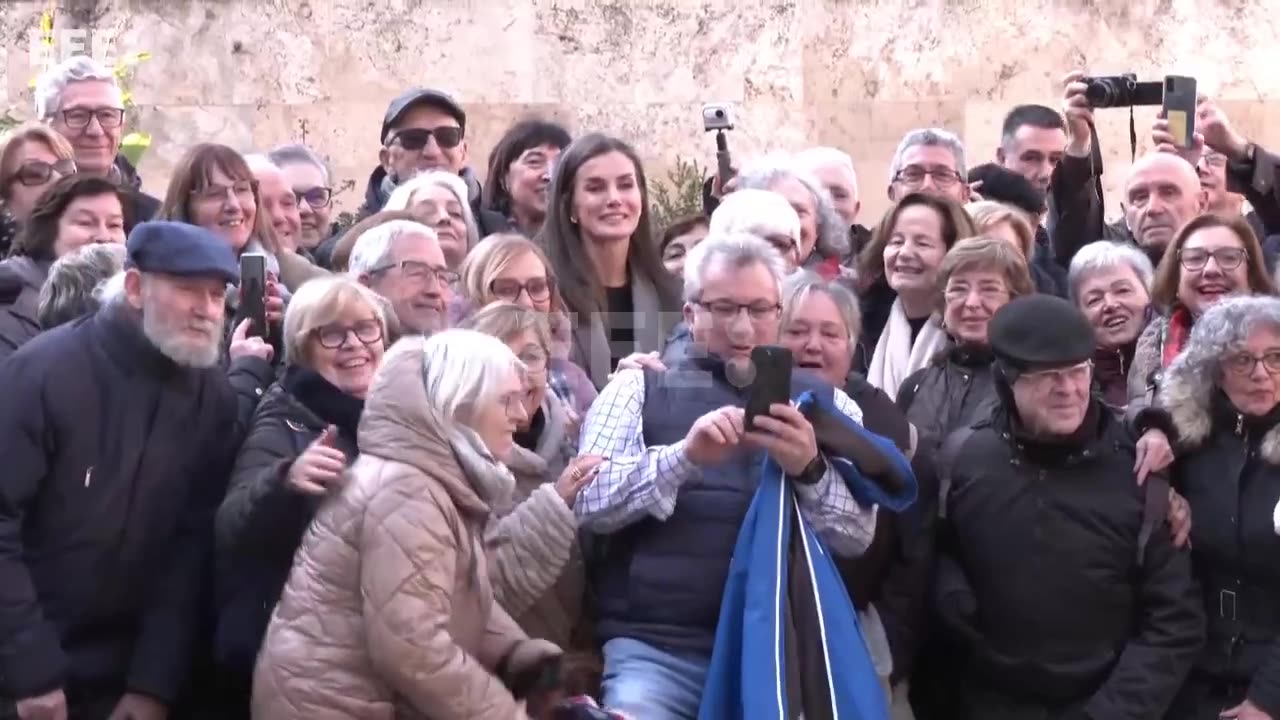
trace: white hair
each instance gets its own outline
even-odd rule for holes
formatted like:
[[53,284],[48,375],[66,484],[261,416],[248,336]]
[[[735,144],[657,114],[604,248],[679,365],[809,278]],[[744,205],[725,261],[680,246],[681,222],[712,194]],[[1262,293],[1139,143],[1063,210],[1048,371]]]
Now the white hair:
[[101,303],[97,290],[121,271],[126,254],[125,246],[114,243],[95,243],[83,246],[61,257],[50,267],[47,278],[39,292],[37,318],[42,328],[47,329],[66,323],[95,310]]
[[392,192],[383,208],[384,211],[409,210],[414,201],[414,197],[421,191],[432,186],[443,187],[452,193],[461,207],[461,211],[467,228],[466,242],[468,251],[479,242],[478,227],[469,202],[469,192],[464,180],[456,174],[444,171],[426,171],[419,174],[401,184]]
[[109,83],[115,89],[117,94],[122,96],[117,80],[113,72],[87,55],[76,55],[68,58],[61,63],[41,73],[37,80],[34,92],[36,117],[43,120],[49,120],[60,110],[62,93],[71,83],[86,81],[100,81]]
[[1084,245],[1078,250],[1071,260],[1068,272],[1068,287],[1073,300],[1078,301],[1079,286],[1086,277],[1096,272],[1126,265],[1131,268],[1142,285],[1149,294],[1152,286],[1154,271],[1151,261],[1146,254],[1131,244],[1101,240]]
[[750,233],[764,237],[775,234],[784,234],[799,244],[801,223],[799,217],[785,198],[775,192],[755,189],[742,189],[726,195],[710,217],[708,234]]
[[763,158],[744,169],[738,180],[738,189],[750,189],[771,190],[777,184],[788,179],[793,179],[802,184],[809,192],[813,199],[817,234],[814,250],[821,257],[844,257],[849,251],[849,228],[835,209],[831,195],[812,173],[800,166],[793,155],[773,154]]
[[513,370],[523,373],[524,367],[508,345],[497,338],[474,330],[464,329],[448,329],[431,335],[423,345],[425,388],[431,403],[446,419],[466,423],[472,408],[481,402],[493,398],[505,375]]
[[756,235],[740,232],[723,234],[712,233],[689,252],[684,268],[684,293],[686,301],[695,302],[700,299],[706,275],[712,268],[726,265],[735,268],[743,268],[759,263],[768,269],[775,282],[777,290],[781,296],[781,283],[787,272],[782,256],[774,247]]
[[851,174],[852,180],[852,189],[855,197],[858,193],[857,175],[852,158],[849,154],[836,148],[825,146],[818,146],[805,149],[796,154],[796,162],[812,172],[821,167],[835,166],[843,168]]
[[952,152],[956,167],[962,181],[967,181],[967,169],[965,163],[965,152],[963,143],[957,135],[944,129],[933,128],[911,130],[902,139],[894,155],[889,168],[889,184],[893,183],[902,168],[902,158],[910,148],[918,146],[945,147]]
[[392,261],[394,243],[400,238],[408,236],[424,236],[437,243],[438,239],[434,230],[419,222],[408,220],[393,220],[364,231],[356,241],[351,251],[348,263],[348,275],[357,279],[361,274],[370,273],[385,266]]
[[326,185],[329,183],[331,174],[327,165],[321,157],[310,148],[302,144],[285,144],[272,149],[267,156],[276,166],[282,168],[288,165],[305,164],[313,166],[320,171]]
[[242,156],[246,164],[252,173],[256,174],[263,170],[279,170],[278,166],[265,154],[259,153],[251,153]]
[[102,306],[119,304],[125,300],[125,281],[126,271],[122,270],[99,284],[94,292],[94,296]]

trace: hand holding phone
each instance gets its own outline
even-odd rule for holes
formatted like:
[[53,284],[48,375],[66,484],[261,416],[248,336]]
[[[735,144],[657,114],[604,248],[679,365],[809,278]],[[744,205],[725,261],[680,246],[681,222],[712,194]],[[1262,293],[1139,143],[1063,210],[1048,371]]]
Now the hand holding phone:
[[791,386],[793,363],[793,356],[788,348],[780,346],[756,346],[751,353],[751,363],[753,374],[747,402],[744,428],[748,432],[755,430],[755,416],[770,414],[770,406],[774,404],[789,404],[791,397]]
[[240,267],[241,281],[237,318],[250,320],[249,336],[264,338],[268,337],[268,329],[266,308],[267,278],[265,256],[259,253],[243,253],[240,258]]

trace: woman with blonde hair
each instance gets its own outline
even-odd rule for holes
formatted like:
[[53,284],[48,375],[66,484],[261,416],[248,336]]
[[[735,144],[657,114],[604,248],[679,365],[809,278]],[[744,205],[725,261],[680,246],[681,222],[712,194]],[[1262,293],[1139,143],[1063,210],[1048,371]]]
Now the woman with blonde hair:
[[510,302],[545,315],[550,335],[549,386],[574,416],[572,427],[583,417],[598,393],[584,370],[569,359],[572,345],[571,328],[555,273],[542,250],[536,243],[521,235],[512,233],[492,235],[475,246],[462,264],[458,292],[448,309],[451,327],[460,324],[477,309],[495,302]]
[[288,720],[305,717],[374,720],[504,720],[540,716],[555,691],[561,652],[552,642],[530,640],[495,599],[485,538],[495,507],[508,501],[516,483],[504,461],[510,458],[518,426],[524,422],[525,367],[505,343],[482,333],[454,328],[430,336],[404,337],[386,354],[369,391],[358,430],[360,453],[342,486],[319,511],[304,538],[257,659],[253,690],[253,716],[261,720]]

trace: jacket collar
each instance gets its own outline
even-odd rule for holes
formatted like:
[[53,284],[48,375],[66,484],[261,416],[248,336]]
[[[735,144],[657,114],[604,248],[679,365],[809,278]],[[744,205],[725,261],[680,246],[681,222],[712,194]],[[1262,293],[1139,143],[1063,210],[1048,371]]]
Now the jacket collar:
[[1166,371],[1159,390],[1159,404],[1168,410],[1178,433],[1180,444],[1189,447],[1201,446],[1215,431],[1242,434],[1248,426],[1254,433],[1262,433],[1259,451],[1265,461],[1274,465],[1280,465],[1280,406],[1263,418],[1250,419],[1237,412],[1211,379],[1202,377],[1205,373],[1196,371],[1179,361]]

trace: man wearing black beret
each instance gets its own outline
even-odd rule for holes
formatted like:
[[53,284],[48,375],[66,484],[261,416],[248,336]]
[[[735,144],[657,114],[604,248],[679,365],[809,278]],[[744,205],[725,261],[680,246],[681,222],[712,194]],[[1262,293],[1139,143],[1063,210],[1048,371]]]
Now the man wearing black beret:
[[947,476],[946,517],[940,532],[936,602],[944,625],[969,654],[960,678],[966,708],[954,717],[980,719],[1143,720],[1160,718],[1174,698],[1204,638],[1203,608],[1192,580],[1189,553],[1177,548],[1164,516],[1169,486],[1153,476],[1141,487],[1133,481],[1136,453],[1134,431],[1091,395],[1093,332],[1085,317],[1068,302],[1052,296],[1034,295],[1016,299],[995,313],[989,328],[1000,405],[992,418],[949,438],[938,455],[939,470]]
[[[160,720],[167,717],[187,680],[198,642],[211,524],[247,415],[238,408],[237,391],[219,362],[227,285],[238,282],[238,265],[229,245],[205,229],[183,223],[141,223],[128,238],[126,270],[107,284],[100,311],[37,336],[0,366],[0,453],[6,467],[0,477],[0,716],[134,720]],[[233,361],[232,374],[248,363],[265,363],[261,339],[241,341],[250,356]]]

